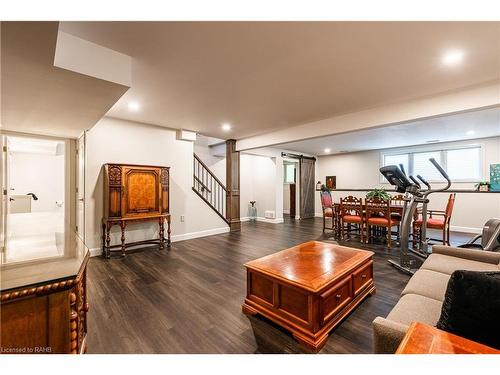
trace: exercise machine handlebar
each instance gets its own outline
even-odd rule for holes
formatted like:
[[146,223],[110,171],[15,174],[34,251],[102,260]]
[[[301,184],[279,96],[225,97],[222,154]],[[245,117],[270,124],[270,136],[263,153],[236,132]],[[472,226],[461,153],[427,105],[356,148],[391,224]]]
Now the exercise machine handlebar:
[[420,188],[421,186],[419,182],[411,175],[408,177]]
[[417,175],[417,178],[429,189],[431,189],[431,187],[429,183],[420,175]]

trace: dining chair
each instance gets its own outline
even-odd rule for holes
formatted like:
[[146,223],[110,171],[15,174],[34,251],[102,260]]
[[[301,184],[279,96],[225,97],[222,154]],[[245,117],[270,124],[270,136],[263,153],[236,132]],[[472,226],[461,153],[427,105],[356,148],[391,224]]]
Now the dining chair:
[[398,225],[398,221],[391,219],[390,204],[390,200],[385,200],[378,197],[374,197],[365,199],[365,209],[366,235],[366,244],[373,238],[372,227],[386,228],[387,247],[391,249],[391,242],[392,234],[391,230],[393,226]]
[[402,219],[402,211],[405,203],[405,199],[403,194],[399,194],[398,195],[392,196],[390,200],[390,204],[391,212],[390,214],[393,221],[397,222],[397,230],[396,234],[399,241],[400,233],[400,226]]
[[356,225],[360,233],[361,242],[363,242],[363,232],[364,228],[363,215],[363,204],[361,198],[357,198],[353,196],[348,196],[340,199],[340,204],[339,208],[340,212],[340,220],[341,238],[344,239],[345,237],[345,225],[348,226],[347,230],[349,236],[350,234],[350,225]]
[[[323,233],[327,229],[335,231],[335,208],[332,199],[330,191],[321,191],[320,194],[322,208],[323,216]],[[326,223],[327,219],[331,220],[331,227],[326,227]]]
[[[444,211],[440,210],[427,210],[428,215],[426,227],[432,229],[437,229],[442,231],[442,244],[450,246],[450,225],[455,201],[456,193],[449,194],[448,202]],[[416,217],[413,223],[413,228],[414,238],[416,235],[419,243],[421,240],[420,235],[421,231],[420,230],[423,222],[422,217],[421,210],[417,212]],[[434,217],[436,216],[441,216],[438,218]]]

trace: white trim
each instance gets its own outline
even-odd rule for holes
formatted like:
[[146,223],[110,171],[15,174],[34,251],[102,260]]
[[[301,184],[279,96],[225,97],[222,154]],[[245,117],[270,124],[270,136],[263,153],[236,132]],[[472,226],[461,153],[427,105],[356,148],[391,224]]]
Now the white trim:
[[[187,240],[219,234],[231,232],[229,227],[221,227],[202,231],[188,233],[176,235],[171,236],[172,243]],[[89,249],[91,257],[98,256],[102,254],[102,250],[100,247],[98,248]]]
[[[284,219],[282,218],[269,219],[264,217],[256,217],[256,221],[269,223],[276,224],[284,223]],[[250,217],[241,217],[240,220],[241,222],[245,222],[250,221]]]
[[469,227],[455,226],[451,225],[450,228],[451,231],[467,233],[471,233],[478,234],[482,233],[482,228]]
[[290,214],[290,210],[285,210],[284,208],[283,213],[286,214]]
[[171,241],[173,242],[177,242],[192,239],[214,235],[231,232],[230,231],[230,229],[227,225],[227,227],[223,227],[211,229],[207,230],[176,235],[171,236]]
[[314,216],[317,217],[321,217],[322,219],[323,215],[324,214],[316,212]]

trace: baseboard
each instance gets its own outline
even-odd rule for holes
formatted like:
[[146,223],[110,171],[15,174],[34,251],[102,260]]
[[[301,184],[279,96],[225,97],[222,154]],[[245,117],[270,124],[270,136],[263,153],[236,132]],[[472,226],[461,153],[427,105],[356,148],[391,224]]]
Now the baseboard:
[[[270,223],[276,224],[283,223],[285,219],[281,218],[270,219],[263,217],[258,217],[257,216],[256,221]],[[250,221],[250,217],[240,217],[240,221],[243,222],[245,222]]]
[[283,213],[286,214],[290,214],[290,210],[283,210]]
[[[171,242],[177,242],[187,240],[219,234],[231,232],[229,227],[220,227],[222,228],[217,228],[201,231],[182,234],[176,235],[171,235]],[[91,257],[95,256],[99,256],[102,254],[102,250],[99,246],[99,248],[95,248],[89,249]]]
[[317,213],[317,212],[313,215],[316,217],[321,217],[322,219],[323,215],[322,213]]
[[482,232],[482,228],[467,227],[457,226],[452,226],[454,225],[450,226],[450,230],[456,232],[471,233],[475,234],[479,234]]

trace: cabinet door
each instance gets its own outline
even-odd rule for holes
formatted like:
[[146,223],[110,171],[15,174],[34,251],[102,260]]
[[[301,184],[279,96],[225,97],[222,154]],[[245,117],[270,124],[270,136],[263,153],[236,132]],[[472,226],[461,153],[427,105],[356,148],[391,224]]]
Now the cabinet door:
[[149,214],[160,214],[160,169],[151,167],[129,167],[125,166],[123,169],[123,181],[124,193],[122,199],[122,217],[139,216],[146,216]]

